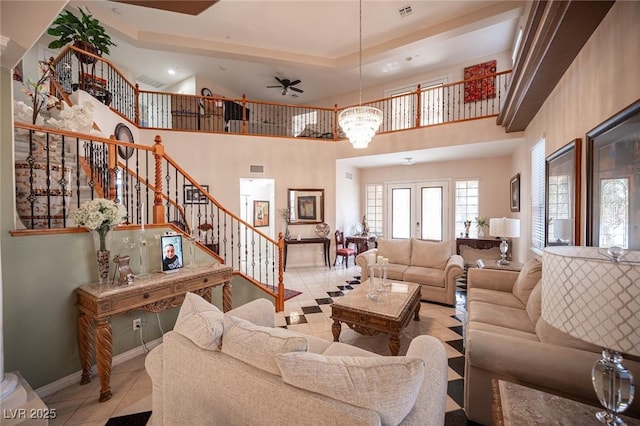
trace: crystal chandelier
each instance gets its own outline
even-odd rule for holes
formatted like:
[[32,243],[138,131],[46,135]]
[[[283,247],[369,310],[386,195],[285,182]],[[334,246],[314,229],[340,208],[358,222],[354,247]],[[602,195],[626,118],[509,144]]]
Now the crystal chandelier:
[[352,144],[354,148],[359,149],[367,148],[368,145],[378,129],[382,121],[383,114],[381,110],[377,108],[369,106],[362,106],[362,0],[360,0],[359,19],[360,30],[359,37],[359,106],[352,107],[344,109],[338,116],[338,121],[340,126]]

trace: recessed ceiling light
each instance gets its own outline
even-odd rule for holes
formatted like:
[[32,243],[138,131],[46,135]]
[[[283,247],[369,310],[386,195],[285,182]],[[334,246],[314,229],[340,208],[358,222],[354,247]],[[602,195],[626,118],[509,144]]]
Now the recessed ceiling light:
[[169,70],[168,68],[168,73],[171,75],[175,75],[176,73],[175,69],[171,68]]
[[114,14],[121,15],[122,11],[118,8],[115,7],[111,9]]

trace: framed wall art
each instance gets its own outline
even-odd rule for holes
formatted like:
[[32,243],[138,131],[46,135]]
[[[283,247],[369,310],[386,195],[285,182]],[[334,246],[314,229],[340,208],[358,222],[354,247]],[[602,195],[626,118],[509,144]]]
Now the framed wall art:
[[305,224],[320,223],[324,222],[324,189],[290,189],[288,191],[288,208],[291,213],[291,220],[290,224]]
[[[496,97],[495,77],[491,77],[481,78],[481,77],[495,74],[497,69],[497,60],[494,60],[464,68],[464,104],[491,99]],[[466,80],[474,79],[471,81],[466,81]]]
[[520,175],[519,173],[511,178],[510,183],[510,212],[520,212]]
[[[200,191],[195,185],[184,185],[184,204],[206,204],[208,200],[206,196],[202,193]],[[209,185],[201,185],[208,194],[209,191]]]
[[262,227],[269,226],[269,201],[261,201],[253,200],[253,227]]

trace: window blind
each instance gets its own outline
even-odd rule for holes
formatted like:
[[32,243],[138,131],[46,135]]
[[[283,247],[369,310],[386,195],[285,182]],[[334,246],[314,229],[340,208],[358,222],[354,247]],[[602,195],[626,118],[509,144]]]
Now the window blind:
[[532,248],[542,250],[545,243],[545,150],[545,142],[543,138],[532,148],[531,155],[531,217],[531,240]]

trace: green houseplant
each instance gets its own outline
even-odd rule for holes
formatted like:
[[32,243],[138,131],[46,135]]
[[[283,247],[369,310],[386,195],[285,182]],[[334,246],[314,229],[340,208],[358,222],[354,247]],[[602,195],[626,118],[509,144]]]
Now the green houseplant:
[[[59,14],[47,31],[47,33],[57,39],[49,43],[48,47],[52,49],[59,49],[72,42],[76,47],[102,57],[102,53],[109,54],[109,46],[115,46],[111,39],[99,21],[79,8],[81,14],[81,18],[79,18],[69,11]],[[83,59],[80,55],[81,60],[91,63],[96,59],[85,55]]]

